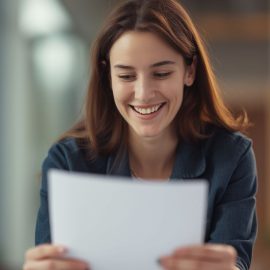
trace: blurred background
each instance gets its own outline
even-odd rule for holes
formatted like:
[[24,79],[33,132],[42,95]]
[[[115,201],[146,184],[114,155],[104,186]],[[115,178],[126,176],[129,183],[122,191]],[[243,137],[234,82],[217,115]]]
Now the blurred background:
[[[39,202],[40,168],[50,146],[79,116],[89,77],[89,48],[106,14],[118,0],[0,0],[0,127],[1,133],[0,150],[0,269],[21,269],[25,250],[34,245],[34,236],[35,220]],[[270,1],[266,0],[182,0],[207,42],[208,48],[225,100],[235,112],[244,107],[254,125],[249,131],[249,136],[253,139],[259,178],[259,189],[257,199],[257,207],[259,223],[259,233],[254,252],[253,270],[270,270],[270,91]]]

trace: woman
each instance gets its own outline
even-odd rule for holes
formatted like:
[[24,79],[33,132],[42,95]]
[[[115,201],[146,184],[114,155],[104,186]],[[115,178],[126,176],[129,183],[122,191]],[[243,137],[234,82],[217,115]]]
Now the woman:
[[47,171],[51,168],[57,168],[73,171],[130,176],[147,181],[154,178],[159,180],[203,178],[207,179],[210,185],[208,202],[207,225],[205,237],[206,244],[179,248],[164,255],[159,261],[163,269],[207,269],[242,270],[250,268],[252,249],[256,234],[255,200],[256,186],[256,169],[254,156],[250,140],[240,133],[247,125],[246,115],[236,120],[222,102],[203,43],[189,16],[180,4],[173,0],[131,0],[123,3],[110,15],[94,45],[92,53],[92,73],[82,119],[51,148],[43,166],[43,173],[41,191],[41,204],[37,219],[36,236],[36,247],[26,252],[25,269],[87,269],[87,265],[82,261],[63,259],[66,248],[42,243],[51,243],[50,234],[47,195]]

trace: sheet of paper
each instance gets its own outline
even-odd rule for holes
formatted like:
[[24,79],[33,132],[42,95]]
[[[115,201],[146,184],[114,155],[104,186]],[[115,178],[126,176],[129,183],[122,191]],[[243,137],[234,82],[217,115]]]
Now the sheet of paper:
[[66,245],[69,249],[68,256],[85,260],[90,264],[92,270],[156,270],[161,269],[156,260],[162,255],[170,254],[175,248],[191,244],[198,244],[203,242],[204,237],[207,197],[207,182],[202,180],[195,180],[173,181],[165,183],[144,181],[140,182],[129,179],[67,172],[52,169],[49,173],[49,199],[51,230],[53,243]]

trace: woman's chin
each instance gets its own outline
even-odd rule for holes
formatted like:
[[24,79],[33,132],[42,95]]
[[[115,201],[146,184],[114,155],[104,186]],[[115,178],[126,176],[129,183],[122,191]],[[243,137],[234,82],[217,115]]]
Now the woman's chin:
[[137,135],[135,136],[137,136],[143,139],[147,139],[156,138],[160,136],[162,132],[160,129],[156,128],[151,128],[147,127],[149,128],[139,128],[132,131]]

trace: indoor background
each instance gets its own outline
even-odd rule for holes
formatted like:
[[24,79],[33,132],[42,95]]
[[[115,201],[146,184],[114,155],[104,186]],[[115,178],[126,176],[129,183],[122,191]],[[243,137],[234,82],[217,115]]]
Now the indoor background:
[[[108,11],[117,1],[113,0],[0,0],[0,135],[0,265],[0,269],[21,269],[25,250],[34,245],[34,231],[36,214],[39,203],[40,168],[50,146],[79,116],[89,76],[89,49],[98,29]],[[259,225],[259,233],[255,248],[252,270],[270,270],[270,105],[270,7],[269,0],[182,0],[183,4],[187,7],[207,42],[208,48],[225,100],[235,112],[244,107],[247,111],[253,124],[249,131],[249,135],[253,139],[259,178],[259,188],[257,198],[257,206]]]

